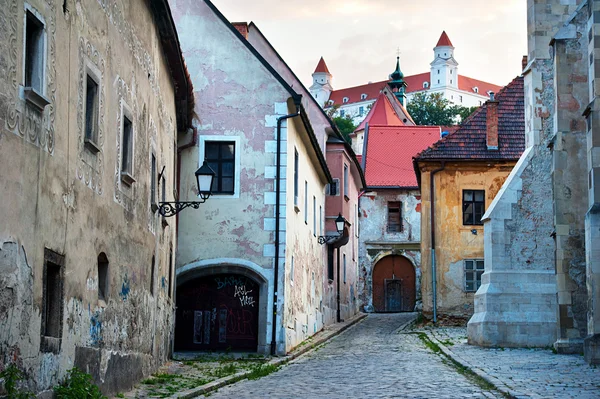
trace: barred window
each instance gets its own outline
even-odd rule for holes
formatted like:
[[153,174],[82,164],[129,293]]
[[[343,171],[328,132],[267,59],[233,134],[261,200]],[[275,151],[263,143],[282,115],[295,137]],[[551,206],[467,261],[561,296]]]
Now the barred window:
[[467,260],[464,260],[465,282],[465,292],[476,292],[481,285],[481,277],[484,271],[484,260],[480,259],[471,259]]

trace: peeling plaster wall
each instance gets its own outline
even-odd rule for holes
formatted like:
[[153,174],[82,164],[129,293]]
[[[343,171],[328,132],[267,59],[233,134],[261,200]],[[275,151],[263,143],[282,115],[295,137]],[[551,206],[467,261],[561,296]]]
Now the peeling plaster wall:
[[[385,189],[378,189],[374,191],[367,191],[360,199],[360,208],[359,212],[360,222],[359,267],[360,276],[359,291],[360,308],[367,312],[373,312],[373,289],[372,274],[376,263],[384,257],[390,255],[402,255],[409,259],[415,268],[416,280],[416,310],[421,308],[421,254],[420,247],[421,225],[421,198],[419,190]],[[402,215],[403,231],[396,233],[387,231],[388,221],[388,202],[400,201],[402,205]]]
[[[438,315],[461,317],[470,317],[473,312],[474,292],[465,292],[464,259],[484,259],[483,232],[483,225],[463,225],[462,202],[462,190],[485,190],[485,207],[487,210],[515,163],[470,163],[447,163],[445,169],[435,175],[435,235],[436,239],[435,247],[437,278],[437,309]],[[421,162],[419,166],[421,170],[422,216],[421,223],[421,250],[422,278],[421,285],[424,314],[431,316],[433,309],[433,303],[431,259],[431,221],[430,176],[431,170],[437,168],[439,164]]]
[[[174,187],[174,164],[176,119],[173,83],[151,12],[145,1],[135,0],[124,5],[114,1],[67,2],[67,11],[63,12],[63,2],[38,0],[29,1],[30,9],[45,22],[46,46],[44,94],[51,102],[39,115],[22,99],[23,69],[23,26],[25,6],[22,1],[11,0],[0,9],[0,51],[7,56],[0,63],[0,158],[3,172],[0,176],[0,190],[5,194],[0,205],[0,327],[0,368],[13,361],[26,372],[31,389],[41,391],[52,388],[74,364],[91,373],[106,394],[129,389],[139,379],[155,370],[169,355],[173,305],[168,293],[170,253],[174,241],[175,219],[163,226],[150,209],[150,152],[155,152],[159,167],[165,166],[166,197],[171,200]],[[59,313],[51,316],[60,319],[60,339],[41,337],[46,248],[61,257],[62,300]],[[94,74],[99,87],[98,153],[91,152],[84,146],[83,133],[86,72]],[[136,181],[128,188],[120,179],[121,107],[125,103],[134,131],[133,174]],[[99,299],[97,260],[102,251],[108,258],[108,289],[104,300]],[[156,259],[154,273],[151,262],[153,255]]]

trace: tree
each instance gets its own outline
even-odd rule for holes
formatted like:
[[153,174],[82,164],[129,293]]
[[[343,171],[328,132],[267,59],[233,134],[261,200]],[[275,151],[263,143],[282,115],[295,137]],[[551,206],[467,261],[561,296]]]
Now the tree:
[[336,125],[342,134],[345,140],[349,143],[351,143],[351,139],[350,134],[353,133],[356,128],[354,124],[351,116],[347,115],[343,117],[341,116],[334,117],[333,120]]
[[466,119],[477,107],[465,107],[453,104],[448,100],[443,97],[442,93],[434,93],[430,94],[424,93],[416,93],[413,98],[408,104],[407,109],[409,113],[417,125],[433,125],[444,126],[455,125]]

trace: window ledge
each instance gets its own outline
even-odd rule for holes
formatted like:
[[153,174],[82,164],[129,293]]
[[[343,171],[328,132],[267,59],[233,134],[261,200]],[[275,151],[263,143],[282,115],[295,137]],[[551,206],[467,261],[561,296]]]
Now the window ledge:
[[24,87],[23,91],[26,102],[32,105],[39,110],[43,111],[46,106],[51,103],[48,99],[37,91],[37,90],[32,87]]
[[122,171],[121,174],[121,179],[126,185],[130,186],[136,181],[133,177],[129,172]]
[[95,142],[90,139],[86,138],[84,141],[84,146],[89,150],[95,154],[99,152],[100,152],[100,148]]

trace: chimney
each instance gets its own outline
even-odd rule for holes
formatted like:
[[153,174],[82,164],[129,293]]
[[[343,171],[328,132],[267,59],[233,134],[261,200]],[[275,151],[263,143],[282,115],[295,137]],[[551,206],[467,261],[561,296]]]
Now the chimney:
[[248,23],[246,22],[233,22],[231,23],[247,41],[248,38]]
[[486,127],[487,149],[490,150],[498,150],[498,102],[495,98],[494,93],[490,93],[490,100],[486,104]]
[[522,58],[522,71],[525,70],[526,67],[528,63],[528,56],[526,55],[525,54]]

